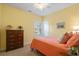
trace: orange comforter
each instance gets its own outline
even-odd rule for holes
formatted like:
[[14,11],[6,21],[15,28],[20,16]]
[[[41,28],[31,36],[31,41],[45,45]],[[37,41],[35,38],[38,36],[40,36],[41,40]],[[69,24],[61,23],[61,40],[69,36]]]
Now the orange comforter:
[[31,47],[32,48],[36,49],[42,53],[47,56],[60,56],[65,55],[63,56],[68,55],[68,49],[69,48],[65,47],[65,44],[61,44],[55,40],[57,39],[55,38],[51,37],[53,38],[49,38],[37,37],[39,38],[35,38],[32,40]]

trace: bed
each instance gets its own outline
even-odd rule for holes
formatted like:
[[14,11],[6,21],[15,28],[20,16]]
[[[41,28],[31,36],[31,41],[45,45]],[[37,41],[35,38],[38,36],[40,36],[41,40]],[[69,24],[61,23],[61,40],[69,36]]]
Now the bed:
[[66,56],[68,55],[68,48],[64,45],[66,44],[60,44],[57,40],[57,38],[53,37],[37,37],[33,38],[31,45],[31,48],[34,49],[38,50],[38,51],[47,56],[63,56],[61,55]]

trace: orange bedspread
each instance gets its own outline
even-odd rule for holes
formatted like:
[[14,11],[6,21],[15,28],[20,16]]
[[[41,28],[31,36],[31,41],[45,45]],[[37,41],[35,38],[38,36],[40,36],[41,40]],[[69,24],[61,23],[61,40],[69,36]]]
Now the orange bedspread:
[[33,39],[31,44],[31,48],[35,48],[36,49],[42,53],[47,56],[57,56],[68,55],[68,48],[64,46],[66,45],[62,44],[60,44],[57,40],[56,42],[57,39],[53,37],[51,38],[38,37]]

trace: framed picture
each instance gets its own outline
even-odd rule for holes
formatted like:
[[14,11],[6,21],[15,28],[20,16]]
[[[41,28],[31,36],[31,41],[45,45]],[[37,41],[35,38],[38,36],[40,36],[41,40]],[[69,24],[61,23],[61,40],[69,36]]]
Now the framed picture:
[[65,28],[65,22],[60,22],[56,24],[57,26],[57,28]]

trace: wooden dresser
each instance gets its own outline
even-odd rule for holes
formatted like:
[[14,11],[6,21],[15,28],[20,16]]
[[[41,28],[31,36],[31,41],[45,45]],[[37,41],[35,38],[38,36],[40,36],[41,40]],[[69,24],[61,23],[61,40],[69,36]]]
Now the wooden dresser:
[[24,34],[23,36],[23,30],[6,30],[6,51],[14,50],[15,49],[23,47],[23,38]]

